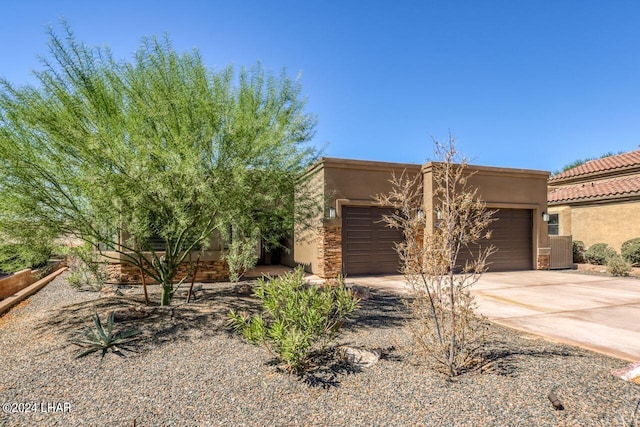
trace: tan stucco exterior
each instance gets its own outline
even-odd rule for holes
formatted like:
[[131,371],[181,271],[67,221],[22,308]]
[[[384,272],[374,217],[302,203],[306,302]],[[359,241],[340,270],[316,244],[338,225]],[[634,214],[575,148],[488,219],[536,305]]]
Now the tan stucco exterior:
[[[414,177],[418,172],[423,175],[424,210],[428,218],[434,218],[431,195],[433,186],[431,170],[432,163],[421,165],[324,158],[316,166],[316,175],[322,182],[321,188],[325,195],[327,211],[325,218],[319,219],[316,230],[308,230],[295,236],[293,252],[293,260],[296,264],[303,265],[307,271],[318,274],[323,270],[322,262],[319,258],[318,243],[327,240],[327,229],[334,233],[342,227],[341,215],[343,206],[377,206],[375,195],[380,194],[387,194],[393,189],[389,181],[393,173],[400,174],[405,171]],[[469,170],[475,173],[469,181],[470,186],[477,187],[479,196],[486,202],[489,208],[531,209],[533,213],[533,256],[532,265],[536,266],[540,254],[548,254],[548,239],[546,223],[542,221],[542,214],[547,208],[547,184],[548,172],[529,170],[474,166],[469,166]],[[336,219],[328,219],[328,207],[334,207],[336,214]]]
[[[412,175],[420,172],[420,165],[331,158],[323,158],[312,171],[314,182],[313,187],[324,194],[325,206],[325,213],[324,218],[318,218],[317,227],[342,227],[341,216],[343,206],[371,206],[376,205],[375,195],[388,193],[392,188],[389,181],[393,173],[402,174],[405,170]],[[295,264],[304,266],[306,271],[316,273],[320,270],[318,255],[318,240],[321,236],[317,229],[298,231],[294,239],[293,260]],[[328,212],[329,208],[334,208],[336,212],[336,219],[330,219]]]
[[568,236],[572,235],[572,225],[571,206],[549,206],[548,211],[551,214],[558,214],[558,221],[559,225],[558,230],[558,235],[563,236]]
[[548,183],[548,200],[550,213],[558,214],[559,236],[571,236],[573,241],[582,241],[587,248],[596,243],[605,243],[620,253],[621,245],[627,240],[640,237],[640,162],[640,149],[589,161],[551,177]]
[[587,248],[596,243],[606,243],[619,253],[623,242],[632,238],[640,237],[640,200],[634,201],[576,205],[572,206],[564,205],[553,206],[549,208],[549,213],[559,213],[560,235],[571,235],[573,240],[583,241]]
[[[548,230],[541,214],[547,210],[547,189],[546,182],[550,173],[543,171],[492,167],[469,165],[468,169],[471,175],[468,181],[469,188],[476,188],[479,196],[486,204],[488,209],[528,209],[532,210],[534,222],[532,235],[534,236],[532,252],[533,256],[532,265],[537,266],[539,256],[546,256],[549,252]],[[434,184],[432,174],[432,163],[427,163],[422,168],[424,178],[425,212],[432,212],[432,189]],[[434,215],[426,216],[433,221]]]

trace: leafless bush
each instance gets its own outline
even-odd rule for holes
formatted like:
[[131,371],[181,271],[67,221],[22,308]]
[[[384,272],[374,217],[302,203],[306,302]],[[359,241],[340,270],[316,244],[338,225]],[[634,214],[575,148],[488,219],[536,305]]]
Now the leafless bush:
[[[410,325],[416,345],[422,351],[450,376],[457,376],[477,363],[479,354],[486,340],[486,320],[474,312],[476,305],[470,289],[487,269],[487,258],[496,250],[490,245],[481,247],[481,240],[490,238],[490,233],[487,229],[495,212],[488,210],[477,194],[477,189],[470,188],[467,183],[471,174],[467,168],[467,160],[457,153],[452,137],[446,145],[435,140],[435,155],[438,162],[432,162],[433,190],[425,194],[432,199],[424,203],[422,173],[412,177],[404,173],[400,176],[394,175],[390,181],[393,188],[389,195],[378,195],[378,203],[394,207],[396,213],[383,217],[388,226],[401,229],[404,234],[405,241],[397,244],[396,249],[400,257],[403,273],[413,289],[413,300],[410,304],[415,319]],[[462,251],[472,252],[463,266],[459,260]],[[423,213],[424,206],[432,207],[431,215]]]

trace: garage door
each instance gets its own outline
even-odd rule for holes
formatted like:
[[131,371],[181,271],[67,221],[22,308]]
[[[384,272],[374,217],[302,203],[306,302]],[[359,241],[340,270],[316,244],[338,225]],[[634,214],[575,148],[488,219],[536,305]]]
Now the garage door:
[[[488,260],[489,264],[488,271],[527,270],[533,269],[533,247],[532,242],[533,232],[532,211],[521,209],[501,209],[493,216],[498,220],[491,223],[490,228],[493,232],[490,240],[484,240],[480,242],[481,247],[485,247],[490,244],[497,248],[497,252],[490,256]],[[470,253],[477,257],[478,250],[476,245],[472,250],[462,249],[458,259],[458,266],[464,266],[465,261],[471,257]]]
[[394,249],[394,243],[402,241],[403,237],[401,230],[389,228],[382,219],[383,215],[392,213],[394,209],[377,207],[351,207],[345,206],[342,213],[343,223],[342,234],[344,273],[348,275],[377,274],[397,274],[399,270],[399,258]]

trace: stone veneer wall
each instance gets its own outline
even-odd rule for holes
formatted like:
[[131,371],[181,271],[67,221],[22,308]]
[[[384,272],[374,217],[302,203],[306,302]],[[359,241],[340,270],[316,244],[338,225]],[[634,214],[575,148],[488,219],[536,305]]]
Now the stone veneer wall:
[[342,273],[342,228],[337,226],[325,226],[318,229],[318,264],[319,268],[318,275],[323,278],[335,278]]
[[[200,261],[198,265],[198,270],[195,279],[196,282],[215,282],[228,280],[229,276],[229,269],[226,261],[220,260],[215,260],[211,261]],[[141,277],[139,267],[126,263],[121,264],[110,264],[108,268],[109,276],[109,282],[113,283],[132,284],[141,284]],[[179,267],[175,280],[178,281],[189,273],[189,262],[184,262]],[[145,275],[146,284],[153,284],[158,282]]]
[[540,270],[549,270],[550,268],[550,255],[543,254],[545,255],[538,255],[537,260],[537,269]]

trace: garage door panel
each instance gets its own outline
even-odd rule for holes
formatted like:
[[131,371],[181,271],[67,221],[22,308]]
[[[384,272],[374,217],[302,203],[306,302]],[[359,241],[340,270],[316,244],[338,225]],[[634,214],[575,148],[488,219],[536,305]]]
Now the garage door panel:
[[367,252],[371,249],[371,245],[369,241],[366,242],[359,243],[357,242],[351,242],[349,246],[350,251],[351,253],[362,252]]
[[[351,275],[360,274],[397,274],[400,268],[399,259],[395,249],[396,242],[403,241],[402,231],[387,227],[381,219],[384,214],[392,214],[392,209],[376,207],[343,207],[343,258],[345,274]],[[531,210],[500,209],[494,217],[498,219],[490,225],[492,236],[490,240],[483,240],[469,248],[463,248],[459,255],[457,266],[461,269],[467,260],[477,257],[479,249],[485,248],[490,244],[497,248],[497,252],[488,257],[489,271],[524,270],[533,268],[532,242],[533,219]]]
[[500,209],[494,216],[497,220],[491,223],[489,229],[493,231],[490,240],[483,239],[477,244],[470,247],[473,255],[470,254],[468,249],[462,250],[459,256],[457,267],[462,268],[466,261],[477,257],[479,247],[485,248],[492,245],[498,250],[488,258],[488,271],[528,270],[533,268],[533,239],[533,223],[531,210],[517,209]]
[[349,275],[362,274],[393,274],[398,272],[399,265],[398,256],[395,250],[395,243],[402,240],[402,231],[387,227],[381,216],[393,213],[393,209],[377,207],[352,207],[344,206],[343,211],[343,258],[345,274]]
[[357,230],[351,229],[345,234],[348,239],[364,239],[369,240],[372,238],[372,234],[370,230]]
[[357,263],[370,263],[372,260],[372,255],[363,254],[361,255],[351,255],[347,256],[347,258],[348,262]]

